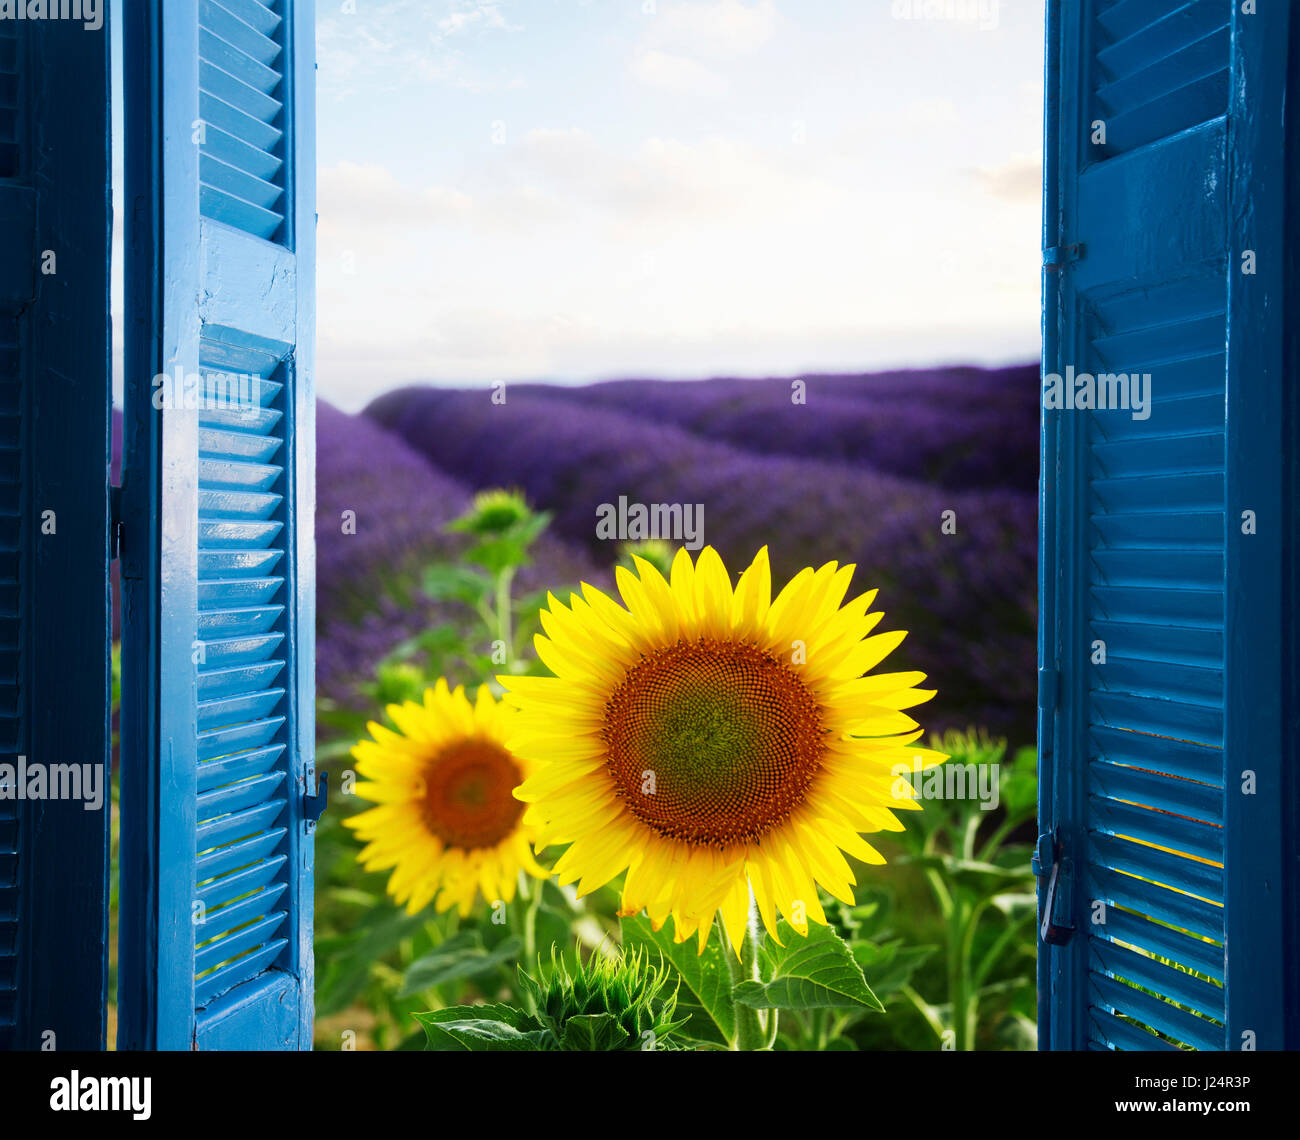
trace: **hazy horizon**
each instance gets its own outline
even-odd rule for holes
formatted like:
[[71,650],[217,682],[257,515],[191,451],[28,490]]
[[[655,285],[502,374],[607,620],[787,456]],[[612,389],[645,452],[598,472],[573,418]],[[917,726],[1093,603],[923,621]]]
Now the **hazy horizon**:
[[897,19],[911,10],[890,0],[634,0],[596,5],[575,0],[386,0],[348,16],[334,0],[319,0],[319,388],[342,407],[361,407],[381,391],[426,379],[440,386],[538,381],[582,383],[619,376],[689,377],[878,371],[887,367],[1009,363],[1036,358],[1039,332],[1042,5],[1040,0],[1001,0],[993,28],[962,20]]
[[[867,372],[906,367],[1001,366],[1037,359],[1039,336],[1042,0],[999,0],[991,20],[923,18],[928,6],[893,0],[532,0],[318,0],[318,392],[341,408],[357,410],[382,392],[410,384],[585,383],[634,375],[667,379]],[[114,296],[115,329],[121,329],[121,289]]]

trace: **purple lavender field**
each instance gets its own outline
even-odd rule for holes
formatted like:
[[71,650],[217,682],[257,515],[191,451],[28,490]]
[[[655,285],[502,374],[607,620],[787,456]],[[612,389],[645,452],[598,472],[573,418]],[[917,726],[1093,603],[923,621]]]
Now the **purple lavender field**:
[[[446,533],[443,528],[468,507],[473,491],[464,483],[437,468],[414,448],[366,417],[347,414],[322,401],[317,404],[317,678],[319,695],[343,706],[365,707],[357,687],[373,677],[375,667],[398,643],[441,622],[453,620],[453,615],[423,596],[417,585],[421,569],[434,561],[454,559],[465,537]],[[609,574],[554,537],[543,535],[534,551],[533,564],[522,571],[518,582],[523,590],[575,584],[585,579],[608,585]]]
[[[1023,741],[1033,739],[1037,443],[1037,368],[967,369],[806,378],[807,404],[791,403],[791,380],[617,381],[583,387],[512,385],[505,406],[492,405],[489,391],[412,387],[383,396],[358,416],[318,403],[318,685],[323,698],[359,708],[359,687],[399,642],[450,617],[416,588],[421,568],[435,560],[453,559],[465,540],[442,530],[482,487],[517,486],[556,520],[519,580],[521,589],[566,588],[584,580],[609,589],[617,545],[596,539],[596,508],[626,495],[629,501],[704,504],[704,536],[737,571],[766,543],[778,583],[804,566],[830,560],[857,562],[859,590],[879,586],[886,627],[910,630],[894,665],[925,670],[940,696],[923,712],[926,727],[981,725]],[[940,533],[942,512],[956,511],[956,535]],[[114,413],[114,463],[120,450],[120,413]]]
[[[940,695],[924,711],[926,727],[980,724],[1020,742],[1033,739],[1038,373],[1029,366],[999,370],[955,369],[858,376],[805,376],[806,403],[792,401],[792,380],[622,381],[579,387],[512,385],[502,406],[487,389],[406,388],[383,396],[356,418],[322,407],[319,434],[321,613],[320,637],[323,686],[349,660],[370,659],[374,641],[389,636],[401,613],[357,615],[356,601],[373,595],[373,581],[446,546],[438,526],[458,512],[474,489],[517,486],[538,507],[555,513],[551,538],[529,577],[563,586],[581,577],[607,583],[618,544],[596,537],[597,509],[624,496],[631,502],[702,504],[705,540],[738,572],[761,545],[769,545],[777,585],[804,566],[832,560],[857,563],[856,589],[880,588],[885,628],[905,628],[911,635],[891,660],[893,667],[923,669]],[[338,511],[358,502],[374,519],[369,535],[338,537]],[[942,533],[945,512],[954,512],[956,533]]]
[[[537,384],[512,386],[509,394],[548,397],[634,414],[639,418],[676,426],[702,437],[730,443],[751,452],[839,461],[956,489],[1035,488],[1038,468],[1038,404],[1025,393],[1038,390],[1038,365],[990,371],[976,368],[801,378],[816,403],[794,404],[791,379],[751,380],[720,379],[698,382],[639,380],[616,381],[579,388]],[[386,396],[368,411],[382,420]]]

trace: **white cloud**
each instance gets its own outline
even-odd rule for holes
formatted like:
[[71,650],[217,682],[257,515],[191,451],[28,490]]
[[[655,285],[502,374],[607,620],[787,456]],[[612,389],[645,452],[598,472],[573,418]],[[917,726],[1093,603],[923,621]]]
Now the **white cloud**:
[[590,133],[576,128],[567,130],[535,130],[527,135],[516,153],[503,155],[506,166],[493,181],[516,183],[515,197],[528,188],[576,220],[604,222],[614,230],[643,233],[647,226],[675,229],[696,224],[727,228],[823,208],[838,196],[836,188],[795,160],[739,140],[715,136],[696,141],[652,137],[628,153],[607,148]]
[[834,193],[831,185],[796,165],[783,163],[774,155],[748,144],[725,138],[709,138],[696,143],[656,138],[646,141],[610,193],[610,201],[621,210],[632,213],[635,221],[665,219],[676,223],[688,219],[714,224],[740,224],[802,212],[822,205]]
[[640,52],[634,59],[631,72],[638,80],[647,85],[677,94],[712,96],[724,95],[728,89],[727,80],[697,61],[685,56],[671,54],[655,49]]
[[590,131],[574,127],[570,128],[538,128],[529,132],[523,139],[521,156],[531,171],[553,177],[569,180],[583,171],[606,164],[606,156]]
[[709,57],[730,58],[752,54],[772,39],[777,21],[775,0],[760,0],[755,4],[747,4],[737,0],[713,0],[709,2],[694,1],[664,4],[650,30],[651,39],[658,45]]
[[977,168],[971,172],[986,192],[992,196],[1009,202],[1039,204],[1042,194],[1042,163],[1040,155],[1017,154],[1004,162]]
[[387,166],[341,161],[318,172],[319,247],[323,264],[393,263],[428,250],[449,239],[474,234],[490,238],[533,231],[574,217],[580,205],[565,201],[535,184],[502,182],[491,165],[478,171],[481,188],[475,193],[447,186],[404,183]]
[[343,161],[319,171],[317,194],[321,229],[326,232],[345,227],[366,229],[385,228],[418,229],[462,219],[473,210],[473,200],[462,191],[441,187],[415,187],[402,183],[383,165]]
[[961,121],[956,105],[952,99],[937,97],[924,97],[904,103],[898,112],[904,124],[910,128],[938,127],[956,125]]
[[384,28],[381,22],[341,16],[339,18],[318,20],[316,34],[316,61],[321,83],[334,97],[345,97],[353,93],[353,84],[364,84],[368,76],[392,65],[397,46],[391,36],[383,34]]
[[438,21],[439,39],[447,38],[477,26],[487,29],[514,30],[507,21],[498,4],[492,0],[470,0],[467,4],[462,1],[459,7]]
[[[1042,19],[1031,12],[1022,35],[1009,9],[999,35],[940,39],[919,51],[916,26],[888,19],[888,5],[842,0],[823,5],[765,0],[658,0],[658,15],[636,17],[636,1],[366,0],[359,16],[340,17],[337,0],[319,0],[325,42],[321,63],[320,392],[353,408],[395,384],[628,374],[773,373],[889,365],[925,359],[1033,357],[1038,333],[1040,272],[1035,57]],[[494,28],[491,6],[515,24],[534,8],[551,13],[517,35]],[[510,126],[504,145],[489,145],[489,129],[497,119]],[[508,90],[524,76],[528,92]]]
[[524,28],[507,20],[502,0],[369,0],[352,13],[340,12],[332,2],[316,0],[322,6],[317,16],[316,35],[319,98],[337,103],[351,99],[360,92],[408,91],[419,83],[480,93],[523,86],[521,76],[497,74],[486,59],[461,49],[474,41],[473,32],[519,32]]
[[[320,359],[322,390],[355,406],[393,384],[421,379],[453,382],[532,377],[588,377],[611,372],[674,375],[882,365],[905,359],[917,344],[966,344],[966,353],[1016,355],[1018,327],[1031,343],[1038,311],[1035,228],[1021,251],[1019,207],[991,208],[980,195],[952,202],[937,191],[833,179],[796,148],[782,155],[734,138],[653,138],[624,151],[579,128],[531,131],[513,145],[484,152],[465,174],[466,199],[405,186],[385,168],[331,167],[329,199],[341,228],[327,227],[322,213]],[[373,241],[375,216],[444,220],[435,233],[396,224]],[[954,248],[968,253],[937,273],[943,253]]]

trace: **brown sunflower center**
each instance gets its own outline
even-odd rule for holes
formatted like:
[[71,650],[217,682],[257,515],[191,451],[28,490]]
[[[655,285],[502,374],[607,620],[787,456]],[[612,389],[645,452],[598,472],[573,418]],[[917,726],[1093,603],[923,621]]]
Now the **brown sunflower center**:
[[522,781],[522,774],[511,755],[494,741],[477,738],[466,738],[446,746],[432,758],[425,771],[424,820],[428,829],[448,846],[469,849],[494,847],[512,833],[525,806],[513,797],[512,792]]
[[825,734],[819,703],[793,670],[763,651],[745,644],[703,640],[662,649],[631,668],[607,703],[604,730],[608,769],[624,802],[641,821],[664,836],[695,843],[720,845],[759,837],[784,820],[803,799],[821,763]]

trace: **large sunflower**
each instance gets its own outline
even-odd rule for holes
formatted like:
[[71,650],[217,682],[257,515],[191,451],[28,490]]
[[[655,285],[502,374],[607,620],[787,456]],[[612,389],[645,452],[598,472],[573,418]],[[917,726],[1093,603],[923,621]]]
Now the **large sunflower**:
[[398,731],[371,722],[368,727],[373,739],[361,741],[351,750],[364,781],[356,785],[355,793],[380,805],[343,821],[368,843],[357,857],[367,870],[393,868],[387,890],[414,915],[437,896],[436,908],[439,913],[458,907],[462,916],[469,914],[477,890],[489,901],[512,901],[521,867],[539,878],[547,874],[533,858],[522,804],[511,795],[531,767],[505,747],[503,729],[513,714],[499,706],[486,685],[480,686],[474,706],[460,686],[451,692],[445,679],[424,693],[423,703],[409,701],[386,708]]
[[554,677],[501,677],[509,702],[520,710],[507,739],[512,752],[537,764],[515,796],[529,804],[524,819],[538,828],[537,845],[569,844],[554,868],[563,884],[574,883],[583,895],[626,871],[621,913],[647,912],[656,930],[672,915],[677,942],[696,934],[702,951],[718,912],[737,951],[745,931],[751,891],[768,931],[775,937],[778,912],[803,935],[809,919],[825,924],[816,884],[851,905],[854,877],[842,851],[871,864],[885,861],[858,833],[902,829],[892,809],[920,807],[894,768],[930,767],[947,757],[912,745],[921,732],[903,711],[935,695],[917,688],[923,673],[867,674],[906,636],[901,632],[867,636],[883,615],[868,613],[875,590],[841,605],[855,568],[833,563],[799,572],[773,601],[766,547],[733,586],[718,554],[710,547],[693,564],[687,551],[678,551],[668,579],[643,559],[616,574],[624,606],[586,584],[567,606],[551,595],[535,645]]

